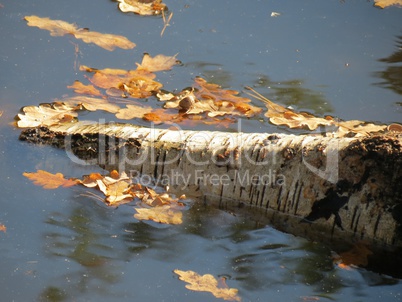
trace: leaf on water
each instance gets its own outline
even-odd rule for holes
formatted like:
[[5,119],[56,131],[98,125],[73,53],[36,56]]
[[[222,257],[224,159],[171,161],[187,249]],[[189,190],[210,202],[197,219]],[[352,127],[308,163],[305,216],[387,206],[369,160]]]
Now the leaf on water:
[[59,173],[53,174],[43,170],[39,170],[36,172],[31,173],[25,172],[24,171],[23,176],[27,177],[29,179],[36,185],[42,186],[45,189],[55,189],[61,186],[64,187],[70,187],[75,185],[79,182],[78,181],[74,179],[65,179],[63,175],[64,174]]
[[55,36],[62,36],[68,34],[75,36],[75,38],[83,40],[86,43],[92,43],[105,49],[111,51],[118,47],[124,49],[133,49],[136,45],[123,36],[110,34],[103,34],[98,32],[90,31],[86,29],[79,28],[75,25],[66,22],[61,20],[53,20],[49,18],[43,18],[36,16],[26,16],[24,20],[28,21],[27,26],[33,26],[50,31],[50,35]]
[[375,6],[377,6],[383,8],[394,5],[398,6],[402,6],[402,0],[375,0]]
[[70,106],[77,106],[82,107],[89,111],[103,110],[111,113],[115,113],[119,111],[120,107],[105,100],[107,99],[82,96],[76,96],[69,98],[63,99],[63,103]]
[[206,112],[209,117],[213,117],[227,115],[233,115],[251,117],[260,113],[263,109],[247,104],[251,101],[250,99],[238,96],[238,92],[234,90],[229,90],[223,89],[218,85],[206,82],[203,78],[197,77],[191,90],[187,88],[175,95],[171,93],[165,93],[160,91],[157,95],[158,99],[165,102],[164,108],[174,108],[186,113],[187,114],[200,114]]
[[19,121],[17,122],[17,126],[21,128],[30,127],[35,127],[43,125],[48,126],[60,123],[71,122],[77,115],[76,109],[59,102],[57,102],[50,104],[42,104],[38,106],[27,106],[22,108],[23,114],[18,114]]
[[146,121],[152,122],[156,124],[167,123],[178,123],[182,121],[183,121],[184,117],[182,114],[174,113],[167,111],[169,110],[163,109],[154,109],[153,111],[149,113],[145,113],[142,118]]
[[138,67],[137,66],[137,70],[146,70],[150,72],[154,72],[171,70],[173,66],[181,63],[180,61],[176,59],[177,54],[173,56],[166,56],[162,54],[156,55],[155,57],[151,57],[148,53],[145,53],[143,57],[142,62],[141,64],[136,63]]
[[139,220],[151,220],[159,223],[166,224],[182,224],[182,212],[169,206],[157,206],[159,207],[147,208],[134,208],[138,212],[133,216]]
[[190,270],[186,271],[183,271],[176,269],[173,272],[179,275],[179,279],[188,283],[185,288],[195,291],[211,292],[216,298],[223,299],[227,301],[241,301],[241,299],[238,295],[238,290],[234,288],[222,288],[218,287],[218,280],[214,276],[210,274],[200,275]]
[[337,123],[338,128],[337,137],[343,137],[348,135],[351,133],[355,135],[356,137],[361,136],[367,136],[371,133],[376,133],[384,131],[387,129],[387,125],[377,125],[372,123],[368,123],[363,121],[356,120],[353,120],[349,121],[342,121]]
[[107,69],[97,70],[99,69],[90,68],[86,66],[80,66],[80,70],[84,70],[88,72],[93,72],[94,74],[89,80],[94,85],[103,89],[116,88],[125,92],[132,97],[137,98],[145,98],[153,95],[154,91],[158,91],[163,85],[160,83],[153,80],[156,76],[155,74],[147,70],[142,69],[140,70],[133,70]]
[[123,119],[127,120],[135,118],[143,118],[144,114],[146,114],[152,112],[152,107],[146,107],[135,105],[127,104],[125,108],[120,109],[116,114],[116,118]]
[[0,118],[2,116],[4,111],[0,110]]
[[358,242],[349,250],[340,254],[339,257],[334,257],[334,261],[338,263],[338,266],[342,268],[347,269],[351,266],[362,266],[364,267],[368,265],[368,257],[374,253],[369,249],[367,242],[361,241],[359,242]]
[[165,10],[167,10],[166,4],[162,3],[162,0],[117,0],[119,3],[119,9],[123,12],[132,12],[141,15],[156,15],[160,14]]
[[87,187],[97,187],[105,196],[105,204],[112,206],[117,206],[126,203],[130,202],[135,197],[130,193],[131,187],[131,182],[129,178],[125,172],[122,172],[120,176],[116,170],[111,171],[109,176],[103,176],[98,173],[93,173],[87,176],[85,176],[81,182],[81,184]]
[[79,94],[85,94],[95,96],[102,96],[102,93],[92,85],[85,85],[79,81],[77,80],[71,85],[66,87],[75,90],[73,91]]
[[0,224],[0,231],[4,232],[5,234],[7,229],[6,226],[4,224]]

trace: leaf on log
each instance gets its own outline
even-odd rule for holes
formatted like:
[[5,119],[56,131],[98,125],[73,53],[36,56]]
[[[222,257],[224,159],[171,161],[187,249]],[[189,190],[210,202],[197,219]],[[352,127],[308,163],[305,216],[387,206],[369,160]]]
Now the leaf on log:
[[157,206],[159,207],[147,208],[134,208],[138,212],[133,216],[139,220],[151,220],[159,223],[166,224],[182,224],[182,212],[169,206]]
[[61,20],[53,20],[49,18],[43,18],[36,16],[26,16],[24,20],[28,21],[27,26],[33,26],[50,31],[50,35],[55,36],[63,36],[69,34],[75,36],[75,38],[83,40],[86,43],[92,43],[105,49],[111,51],[118,47],[124,49],[133,49],[136,45],[123,36],[110,34],[104,34],[97,32],[86,30],[88,29],[79,28],[75,25],[66,22]]
[[394,5],[398,6],[402,6],[402,0],[375,0],[375,6],[377,6],[383,8]]
[[152,112],[152,107],[146,107],[135,105],[127,104],[125,108],[120,109],[116,114],[116,118],[127,120],[135,118],[143,118],[144,114],[147,114]]
[[48,126],[61,123],[70,122],[77,116],[77,112],[75,112],[76,109],[59,102],[57,102],[50,104],[42,104],[38,106],[27,106],[22,108],[23,114],[18,114],[19,121],[17,122],[17,126],[21,128],[30,127],[35,127],[44,125]]
[[85,94],[95,96],[102,96],[102,93],[92,85],[85,85],[79,81],[77,80],[71,85],[66,87],[75,90],[73,91],[79,94]]
[[111,113],[115,113],[119,111],[120,107],[114,104],[113,104],[102,98],[98,98],[82,96],[76,96],[69,98],[63,99],[63,103],[70,106],[77,106],[82,107],[89,111],[103,110]]
[[75,185],[79,182],[78,181],[74,179],[65,179],[63,175],[64,174],[59,173],[53,174],[43,170],[39,170],[36,172],[32,173],[24,172],[23,175],[29,179],[36,185],[42,186],[45,189],[55,189],[61,186],[64,187],[70,187]]
[[179,279],[187,283],[186,288],[193,291],[198,291],[209,292],[213,294],[217,298],[223,299],[229,301],[241,301],[241,299],[238,295],[238,290],[234,288],[222,288],[218,287],[218,280],[214,276],[210,274],[200,275],[190,270],[186,271],[183,271],[176,269],[173,272],[179,275]]
[[119,9],[123,12],[132,12],[141,15],[157,15],[162,13],[162,11],[167,10],[166,4],[162,3],[162,0],[117,0],[119,3]]
[[145,53],[141,64],[136,63],[138,67],[137,66],[137,70],[146,70],[150,72],[154,72],[171,70],[174,65],[180,64],[180,61],[176,59],[177,54],[173,56],[166,56],[162,54],[156,55],[155,57],[151,57],[148,53]]

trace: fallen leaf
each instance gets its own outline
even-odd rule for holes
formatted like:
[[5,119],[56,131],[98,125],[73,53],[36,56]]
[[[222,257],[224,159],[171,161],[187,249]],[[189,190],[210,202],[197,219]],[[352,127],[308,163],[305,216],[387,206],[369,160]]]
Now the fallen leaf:
[[186,271],[183,271],[176,269],[173,272],[179,275],[179,279],[188,283],[185,288],[195,291],[200,291],[209,292],[213,294],[217,298],[223,299],[229,301],[241,301],[241,299],[238,295],[238,290],[234,288],[219,288],[217,279],[211,274],[200,275],[190,270]]
[[184,117],[182,114],[174,113],[167,111],[169,110],[159,109],[154,109],[151,113],[146,113],[143,115],[143,119],[147,121],[152,122],[156,124],[167,123],[178,123],[182,121],[183,121]]
[[147,208],[134,208],[138,212],[133,216],[139,220],[151,220],[159,223],[166,224],[182,224],[182,212],[169,206],[157,206],[159,207]]
[[71,85],[66,87],[75,90],[73,91],[79,94],[86,94],[96,96],[102,96],[102,93],[92,85],[85,85],[79,81],[77,80]]
[[65,179],[63,175],[64,174],[59,173],[53,174],[43,170],[39,170],[36,172],[31,173],[25,172],[24,171],[23,176],[27,177],[29,179],[36,185],[42,186],[45,189],[55,189],[61,186],[64,187],[70,187],[75,185],[79,182],[78,181],[74,179]]
[[349,250],[340,254],[339,257],[334,258],[334,261],[340,263],[337,265],[341,268],[347,269],[352,265],[358,266],[362,266],[364,267],[368,265],[368,257],[374,253],[369,249],[367,242],[361,241],[359,242],[358,242]]
[[146,70],[152,72],[171,70],[174,65],[180,64],[180,61],[176,59],[177,54],[173,56],[166,56],[162,54],[156,55],[155,57],[151,57],[148,53],[145,53],[143,57],[142,62],[141,64],[136,63],[138,67],[137,66],[137,70]]
[[383,8],[394,5],[398,6],[402,6],[402,0],[375,0],[375,6],[377,6]]
[[19,121],[17,122],[17,126],[21,128],[28,127],[35,127],[43,125],[48,126],[60,123],[71,122],[78,114],[73,110],[77,109],[58,102],[51,104],[42,104],[38,106],[27,106],[22,108],[23,114],[18,114]]
[[125,108],[120,109],[116,114],[116,118],[127,120],[135,118],[143,118],[144,114],[150,113],[153,110],[152,107],[144,107],[136,105],[127,104]]
[[167,10],[167,8],[165,4],[160,0],[117,0],[119,3],[119,9],[123,12],[132,12],[141,15],[154,15],[161,14],[163,10]]
[[136,45],[123,36],[110,34],[104,34],[97,32],[86,30],[88,29],[79,28],[75,25],[66,22],[61,20],[53,20],[49,18],[43,18],[36,16],[25,16],[25,20],[28,21],[27,26],[33,26],[50,31],[50,35],[55,36],[62,36],[70,34],[76,37],[74,38],[80,39],[87,43],[92,43],[97,45],[107,50],[111,51],[118,47],[124,49],[133,49]]
[[111,113],[115,113],[119,111],[120,107],[117,105],[111,103],[107,100],[102,98],[98,98],[83,96],[74,96],[76,97],[67,98],[62,100],[64,104],[71,106],[81,106],[87,110],[90,111],[103,110]]
[[2,116],[4,111],[1,111],[0,109],[0,118]]
[[7,229],[6,226],[4,224],[0,224],[0,231],[4,232],[5,234]]
[[387,129],[387,125],[377,125],[372,123],[368,123],[363,121],[356,120],[353,120],[349,121],[342,121],[337,123],[338,129],[337,135],[338,137],[342,137],[347,135],[351,133],[355,134],[355,136],[366,136],[370,133],[375,133],[384,131]]

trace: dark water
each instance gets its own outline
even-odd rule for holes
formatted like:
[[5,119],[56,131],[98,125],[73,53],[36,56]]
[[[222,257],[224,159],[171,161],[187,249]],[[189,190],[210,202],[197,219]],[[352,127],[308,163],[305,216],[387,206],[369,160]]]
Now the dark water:
[[[330,248],[276,230],[216,209],[195,206],[184,213],[184,224],[177,226],[164,226],[136,221],[129,205],[111,209],[83,195],[84,188],[44,190],[31,184],[21,173],[43,169],[53,173],[60,172],[69,177],[77,177],[94,172],[103,172],[100,168],[73,164],[62,150],[29,145],[18,141],[19,130],[9,125],[22,106],[49,102],[72,92],[65,87],[77,80],[85,81],[83,74],[73,68],[76,57],[73,42],[79,45],[78,63],[97,68],[135,68],[134,62],[140,62],[142,53],[173,55],[177,53],[183,65],[168,72],[158,73],[158,79],[168,90],[181,89],[192,84],[194,76],[201,76],[226,88],[241,90],[248,84],[275,101],[318,114],[330,114],[345,119],[356,119],[388,123],[401,121],[402,107],[401,37],[402,33],[402,8],[376,9],[371,1],[171,1],[166,4],[175,15],[161,39],[162,19],[158,17],[141,17],[119,12],[114,1],[0,1],[0,110],[4,111],[0,121],[0,223],[6,225],[7,233],[0,232],[0,291],[3,301],[216,301],[210,293],[190,292],[172,271],[178,269],[226,277],[228,286],[238,288],[242,301],[346,301],[401,301],[402,287],[399,280],[364,269],[343,270],[332,263]],[[75,40],[71,37],[51,37],[48,32],[27,26],[23,16],[34,15],[64,20],[97,31],[124,35],[138,45],[134,50],[117,50],[110,52]],[[264,120],[242,120],[242,131],[276,131]],[[280,12],[280,16],[271,18],[271,12]],[[150,98],[149,104],[161,106]]]

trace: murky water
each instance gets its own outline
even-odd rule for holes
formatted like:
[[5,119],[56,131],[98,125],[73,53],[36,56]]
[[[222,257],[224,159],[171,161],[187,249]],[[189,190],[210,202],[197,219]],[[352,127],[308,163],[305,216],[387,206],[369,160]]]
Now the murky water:
[[[177,53],[183,65],[168,72],[158,73],[158,79],[168,90],[181,89],[190,85],[195,76],[201,76],[226,88],[241,90],[248,84],[277,102],[319,114],[330,114],[345,119],[358,119],[388,123],[402,121],[402,83],[401,60],[402,8],[376,9],[370,1],[170,1],[166,3],[174,15],[162,38],[163,19],[156,17],[142,17],[118,12],[116,3],[111,1],[17,1],[5,0],[0,3],[0,110],[4,111],[0,121],[0,224],[6,225],[7,233],[0,232],[0,292],[4,301],[216,301],[212,294],[189,291],[173,272],[174,268],[226,278],[228,286],[238,289],[242,301],[313,301],[317,300],[362,301],[400,301],[402,290],[400,280],[363,269],[344,270],[333,264],[331,251],[328,247],[299,238],[213,208],[197,205],[184,212],[184,223],[176,227],[135,221],[130,205],[112,209],[82,195],[86,190],[82,188],[47,190],[35,186],[21,174],[25,171],[46,170],[53,173],[60,172],[69,177],[77,177],[94,172],[104,172],[100,168],[73,164],[62,150],[30,145],[18,141],[19,130],[9,125],[22,106],[48,102],[73,92],[66,88],[76,80],[85,81],[83,74],[74,68],[75,62],[97,68],[134,68],[143,53],[173,55]],[[34,15],[73,22],[96,31],[123,35],[138,44],[134,50],[116,50],[112,52],[76,41],[71,37],[51,37],[48,32],[27,26],[23,16]],[[242,131],[278,131],[265,120],[242,120]],[[148,99],[150,105],[161,106],[154,99]],[[276,17],[270,17],[272,12],[281,13]],[[79,53],[75,52],[75,44],[79,44]]]

